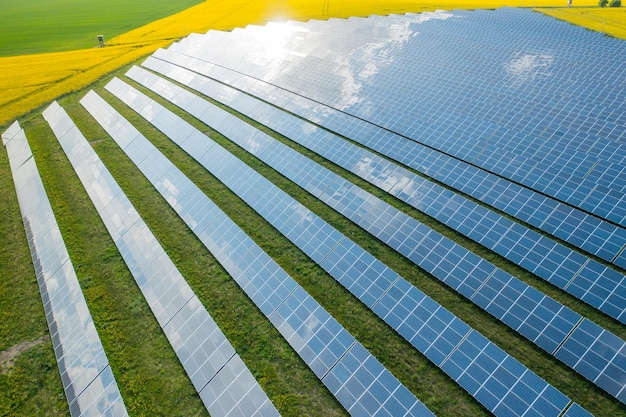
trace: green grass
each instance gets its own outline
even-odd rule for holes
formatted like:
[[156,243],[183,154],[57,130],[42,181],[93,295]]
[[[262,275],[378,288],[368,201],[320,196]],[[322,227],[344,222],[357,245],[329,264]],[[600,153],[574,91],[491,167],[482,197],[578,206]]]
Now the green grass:
[[[37,0],[0,0],[0,19],[2,26],[0,33],[0,56],[22,55],[35,53],[64,51],[87,48],[98,45],[97,35],[103,34],[106,40],[156,20],[170,15],[202,2],[202,0]],[[182,34],[185,28],[181,28]]]

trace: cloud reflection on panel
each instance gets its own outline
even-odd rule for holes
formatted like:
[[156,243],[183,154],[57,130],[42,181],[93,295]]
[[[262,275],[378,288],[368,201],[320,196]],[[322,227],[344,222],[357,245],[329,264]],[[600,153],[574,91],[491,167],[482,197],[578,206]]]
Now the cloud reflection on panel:
[[547,54],[533,54],[518,52],[512,58],[506,65],[505,70],[510,77],[511,85],[517,88],[523,86],[539,77],[547,77],[552,75],[552,66],[554,62],[554,56]]
[[[246,73],[271,83],[279,79],[281,87],[294,91],[300,90],[299,86],[304,82],[317,87],[308,89],[312,93],[311,99],[324,102],[336,108],[345,109],[356,104],[361,104],[363,99],[359,94],[365,83],[372,83],[374,76],[380,74],[383,69],[394,61],[398,51],[405,47],[408,42],[420,33],[416,30],[416,25],[432,20],[444,20],[454,16],[451,12],[438,11],[404,16],[390,24],[388,19],[384,25],[377,25],[373,34],[364,37],[372,40],[355,46],[351,41],[355,40],[341,32],[331,33],[333,46],[332,52],[326,47],[328,40],[322,43],[314,41],[317,37],[330,36],[326,30],[324,35],[315,31],[315,24],[326,24],[341,23],[345,29],[346,20],[340,19],[332,19],[328,22],[310,21],[305,28],[303,23],[296,22],[268,24],[264,27],[246,27],[248,40],[255,45],[245,53],[247,64]],[[359,18],[351,18],[346,21],[353,29],[355,33],[362,31],[372,32],[371,20]],[[301,78],[307,74],[314,74],[306,79]],[[304,56],[308,57],[306,61],[299,59]],[[315,67],[319,67],[319,71],[314,71]]]

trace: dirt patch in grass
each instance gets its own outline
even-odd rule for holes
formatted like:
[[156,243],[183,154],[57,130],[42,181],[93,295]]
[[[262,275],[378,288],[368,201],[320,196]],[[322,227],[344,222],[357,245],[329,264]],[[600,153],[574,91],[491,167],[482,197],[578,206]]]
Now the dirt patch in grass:
[[8,349],[4,351],[0,352],[0,374],[6,374],[13,365],[15,357],[21,353],[38,345],[44,342],[48,339],[48,335],[45,335],[35,340],[22,342],[12,346]]

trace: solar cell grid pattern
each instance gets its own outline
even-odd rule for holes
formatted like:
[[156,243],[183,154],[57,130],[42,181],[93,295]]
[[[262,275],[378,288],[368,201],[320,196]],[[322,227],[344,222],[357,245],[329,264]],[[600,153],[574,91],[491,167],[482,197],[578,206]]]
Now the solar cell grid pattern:
[[[433,414],[358,342],[324,309],[186,177],[137,131],[92,91],[82,102],[87,109],[114,139],[231,275],[344,407],[353,415],[402,416],[429,416]],[[141,115],[151,122],[157,122],[167,133],[179,132],[186,139],[182,145],[194,147],[203,135],[179,120],[171,113],[145,97],[131,92],[124,97],[138,107]],[[210,158],[216,168],[229,172],[236,172],[238,168],[222,148],[213,146],[202,150],[206,158]]]
[[[167,255],[82,134],[77,128],[64,110],[55,101],[43,114],[57,137],[107,228],[167,338],[172,346],[200,397],[211,414],[218,416],[279,416],[278,412],[223,334]],[[120,124],[115,127],[126,132],[129,127]]]
[[[438,366],[444,370],[496,415],[519,415],[535,413],[539,415],[558,415],[571,405],[570,400],[489,341],[409,283],[375,258],[242,162],[220,149],[219,160],[205,156],[221,146],[207,137],[200,141],[202,134],[176,115],[162,116],[169,110],[161,109],[158,117],[152,120],[153,125],[165,132],[178,146],[184,146],[190,134],[198,138],[192,148],[186,148],[192,157],[201,160],[206,169],[218,178],[336,279]],[[168,97],[178,103],[193,103],[198,112],[205,110],[207,106],[200,106],[194,95],[136,67],[127,74],[141,82],[152,85],[153,91],[163,91],[156,88],[156,83],[173,94]],[[105,88],[140,112],[145,105],[145,98],[140,92],[115,78]],[[225,166],[237,165],[235,169],[214,169],[225,158],[229,159]],[[173,116],[177,129],[169,129]],[[472,369],[478,366],[483,371],[479,374]],[[467,380],[467,374],[472,375],[473,384]],[[223,123],[232,123],[226,118]]]
[[177,66],[150,58],[143,65],[179,81],[212,98],[271,128],[275,131],[321,155],[407,203],[552,283],[622,322],[626,322],[626,284],[624,275],[599,263],[515,222],[384,159],[375,154],[348,142],[304,120],[289,115],[270,105]]
[[[301,30],[287,42],[279,43],[281,32],[272,36],[271,29],[266,30],[266,36],[245,37],[237,49],[237,38],[243,31],[234,33],[228,56],[217,48],[221,35],[207,34],[203,47],[197,52],[202,58],[281,86],[305,96],[379,124],[502,175],[521,182],[521,178],[508,173],[513,169],[527,176],[523,183],[532,188],[534,182],[559,181],[554,187],[584,210],[591,210],[586,205],[597,206],[596,215],[607,217],[603,211],[611,212],[610,220],[623,225],[622,198],[599,183],[594,183],[585,200],[578,204],[577,195],[557,173],[564,169],[584,164],[557,161],[559,151],[551,150],[547,160],[556,162],[539,173],[518,157],[507,162],[506,149],[499,143],[513,134],[512,144],[522,143],[520,136],[528,136],[535,150],[564,145],[552,135],[549,140],[536,135],[541,132],[525,133],[481,119],[484,110],[474,114],[465,109],[472,102],[490,106],[496,112],[509,112],[500,119],[507,120],[524,115],[527,123],[517,122],[518,129],[541,120],[554,124],[566,119],[555,110],[541,112],[541,103],[548,97],[559,97],[544,106],[570,109],[583,108],[570,117],[584,118],[587,96],[578,97],[571,93],[572,82],[583,87],[592,82],[604,88],[597,97],[606,97],[604,104],[597,104],[591,117],[601,114],[610,120],[611,116],[597,110],[607,107],[617,120],[606,122],[620,125],[615,131],[623,132],[623,101],[612,101],[624,93],[614,89],[620,82],[606,82],[598,68],[578,67],[578,59],[593,53],[592,64],[600,66],[623,53],[623,41],[603,37],[529,11],[504,9],[496,11],[455,12],[445,21],[439,18],[417,24],[409,19],[403,27],[386,31],[387,38],[403,29],[407,34],[391,41],[370,36],[384,30],[371,24],[370,30],[338,36],[332,31],[324,43],[319,40],[323,32]],[[603,137],[595,138],[595,144],[586,151],[595,162],[582,170],[587,178],[593,178],[602,167],[604,158],[596,149],[607,149],[618,143]],[[505,158],[496,169],[481,163],[481,158],[490,154]],[[621,168],[606,174],[622,186]],[[182,42],[169,49],[186,51],[191,42]],[[325,45],[309,51],[305,44],[310,36],[314,46],[321,43]],[[507,34],[499,32],[510,18],[522,23],[506,26]],[[547,64],[541,60],[542,50],[553,55]],[[570,176],[568,181],[587,186],[579,177]],[[525,114],[540,107],[540,117]],[[585,242],[588,234],[580,232],[578,244]],[[574,51],[576,62],[568,50],[564,52],[563,42]],[[264,59],[261,52],[268,49],[274,51]],[[472,49],[480,50],[476,56],[466,57]],[[619,78],[619,64],[610,70]],[[270,38],[272,48],[260,42]],[[576,135],[572,142],[578,144],[583,140]],[[540,34],[548,32],[556,36],[546,38]],[[574,81],[561,82],[563,77],[569,77]],[[612,51],[602,56],[596,51]],[[484,62],[494,62],[492,66],[485,67]],[[471,97],[478,92],[482,95],[477,99]]]
[[[153,56],[199,72],[232,85],[244,91],[258,96],[329,129],[345,136],[409,167],[440,181],[559,238],[605,260],[626,268],[626,230],[545,196],[459,160],[414,142],[407,141],[402,137],[389,131],[295,94],[288,91],[212,64],[167,50],[159,50]],[[145,65],[158,71],[160,65],[150,60]],[[185,50],[185,54],[195,52]]]
[[24,131],[16,121],[2,136],[3,143],[7,151],[30,250],[61,378],[71,416],[124,416],[128,414],[89,311],[42,182]]
[[[613,335],[609,344],[597,345],[573,330],[588,320],[478,256],[363,190],[236,118],[216,108],[210,111],[196,99],[187,99],[186,102],[192,102],[187,111],[235,142],[302,187],[316,196],[424,269],[474,302],[533,342],[623,401],[624,393],[621,381],[626,373],[624,363],[626,352],[624,341]],[[602,360],[607,367],[602,372],[596,367],[587,366],[585,350],[607,349],[612,352]],[[578,339],[586,348],[578,350],[579,360],[574,360],[560,349],[569,338]],[[170,95],[171,91],[153,79],[144,84],[165,95]],[[590,321],[592,327],[597,328],[597,336],[606,331]],[[610,383],[603,378],[609,374],[615,383]]]
[[[502,29],[496,24],[487,23],[483,20],[478,19],[478,16],[472,16],[471,21],[466,24],[460,25],[452,31],[437,32],[438,39],[446,44],[446,48],[441,48],[440,44],[435,45],[437,56],[433,59],[429,59],[426,65],[441,71],[425,71],[424,82],[414,93],[421,95],[426,92],[430,93],[419,103],[428,103],[432,108],[431,112],[447,109],[446,118],[440,121],[442,126],[450,120],[450,112],[453,118],[462,117],[466,114],[472,117],[481,117],[480,131],[486,130],[485,136],[492,133],[498,135],[497,148],[480,148],[481,158],[486,160],[482,162],[487,166],[501,164],[501,159],[510,157],[501,151],[503,143],[508,139],[516,145],[519,141],[519,137],[510,135],[507,130],[502,130],[503,126],[495,125],[488,117],[494,117],[498,123],[502,117],[497,114],[498,108],[489,107],[490,96],[495,90],[491,84],[495,78],[496,85],[503,76],[497,70],[486,74],[486,83],[474,77],[470,79],[449,78],[451,74],[447,67],[453,65],[458,68],[459,75],[466,73],[472,73],[472,64],[476,65],[483,57],[492,52],[491,46],[486,44],[487,48],[481,48],[481,52],[474,53],[472,49],[463,49],[466,45],[464,41],[468,35],[476,37],[467,40],[472,43],[476,39],[484,39],[486,34],[492,31],[497,32]],[[589,169],[593,168],[595,173],[601,172],[604,167],[602,162],[587,161],[582,164],[579,157],[560,152],[545,153],[550,162],[550,166],[539,166],[538,170],[532,168],[532,164],[526,163],[520,164],[521,159],[519,157],[515,168],[529,178],[528,182],[540,188],[548,186],[545,181],[559,181],[551,192],[555,193],[563,190],[570,192],[567,188],[576,185],[575,181],[581,180],[585,181]],[[540,76],[558,77],[551,73],[555,71],[561,72],[561,68],[551,68],[559,64],[552,55],[522,52],[514,51],[511,60],[505,63],[509,77],[504,77],[505,87],[511,87],[505,84],[511,84],[515,87],[521,82],[526,82],[526,78],[531,78],[534,83],[542,87],[541,92],[547,91],[552,92],[545,83],[541,84]],[[367,39],[371,36],[364,31],[355,34],[351,33],[349,40],[340,40],[341,44],[333,49],[333,53],[338,53],[342,56],[350,56],[353,65],[356,73],[361,76],[363,65],[372,64],[367,53],[369,48],[376,45],[377,39],[373,41]],[[398,97],[399,88],[407,86],[402,81],[396,84],[395,79],[390,82],[389,71],[386,71],[385,76],[373,77],[373,82],[363,81],[363,77],[354,76],[356,82],[362,82],[362,90],[369,89],[364,95],[374,95],[382,101],[389,100],[388,97],[395,97],[395,101],[399,102],[397,107],[402,109],[402,100],[406,95]],[[540,104],[550,105],[541,100],[546,96],[538,97],[531,95],[529,100],[534,112],[527,115],[528,122],[523,125],[532,127],[539,120],[544,122],[539,128],[531,129],[530,135],[540,135],[558,128],[544,121],[546,116]],[[567,165],[567,167],[575,166],[579,168],[577,172],[569,173],[569,177],[574,176],[568,183],[567,177],[559,178],[561,170],[554,172],[550,170],[555,166],[552,160],[558,155],[564,161],[557,161],[560,166]],[[618,140],[623,136],[623,129],[614,126],[614,121],[610,120],[610,132],[603,131],[602,137]],[[603,183],[601,179],[598,183],[593,182],[588,186],[581,183],[581,190],[573,192],[571,196],[564,196],[575,201],[577,192],[583,195],[593,191],[592,188]],[[428,56],[432,52],[427,44],[420,43],[419,56],[410,56],[418,62],[423,62],[422,58]],[[375,114],[387,122],[389,118],[397,118],[398,112],[392,107],[391,111],[385,111],[388,107],[381,112]],[[623,92],[614,86],[612,91],[599,91],[597,95],[610,94],[612,100],[615,96],[619,101],[620,95],[623,102]],[[448,132],[444,129],[437,130],[439,134],[449,132],[450,136],[458,136],[462,130],[453,125],[448,127]],[[575,48],[568,48],[568,51],[573,50],[572,54],[557,57],[562,61],[572,60],[572,56],[580,57],[574,54],[581,52]],[[617,167],[606,174],[609,182],[615,181],[615,172],[622,172],[623,168]],[[330,52],[325,52],[329,55],[324,56],[323,52],[316,55],[321,65],[328,64]],[[290,78],[290,74],[275,77],[279,79],[285,78],[285,85],[292,82],[299,83],[294,78]],[[358,105],[340,102],[344,108],[358,107],[359,111],[362,107],[359,98],[353,101],[359,101]],[[518,124],[519,115],[511,118],[507,114],[506,118],[515,128]],[[299,63],[283,65],[280,71],[290,73],[291,66],[296,67]],[[565,115],[555,111],[549,111],[546,117],[564,117]],[[269,76],[261,70],[257,73],[261,78],[274,80],[273,74]],[[573,105],[572,108],[581,112],[589,112],[590,108]],[[479,146],[489,146],[489,141],[478,136]],[[541,28],[529,25],[528,31],[539,29],[535,33],[544,33]],[[534,44],[535,38],[528,41],[533,53],[537,48]],[[292,43],[286,46],[292,50],[298,50],[297,46]],[[394,62],[394,70],[402,66],[402,62]],[[510,89],[497,91],[501,94],[510,94]],[[454,94],[447,94],[437,97],[435,91],[442,93],[449,93],[454,92]],[[599,189],[595,196],[597,197],[607,190]],[[462,17],[460,13],[455,13],[453,20]],[[364,40],[365,47],[354,47]],[[421,68],[417,68],[418,72],[417,77],[422,77]],[[353,53],[355,49],[361,52],[367,52],[359,55]],[[454,96],[455,101],[451,102],[445,98]],[[387,125],[396,124],[396,120],[391,120]],[[411,107],[415,104],[409,100],[407,106]],[[537,146],[533,136],[533,151]],[[320,74],[319,68],[315,68],[316,76]],[[450,146],[458,146],[458,143],[450,142]],[[618,137],[611,136],[611,132],[617,133]],[[471,154],[476,148],[466,150]],[[536,175],[541,175],[540,179],[532,178]],[[394,60],[399,58],[398,54],[393,56]],[[440,113],[432,117],[441,118]],[[484,14],[489,12],[476,12],[476,14]],[[445,28],[457,22],[450,22]],[[375,94],[370,94],[369,88],[373,90]],[[546,175],[546,170],[554,179]],[[434,29],[427,34],[433,35]],[[502,43],[496,47],[502,49]],[[470,53],[474,59],[468,59]],[[461,99],[466,99],[462,103],[458,102]],[[422,115],[425,108],[420,108]],[[320,100],[327,102],[325,97]],[[459,114],[454,113],[458,108]],[[537,94],[536,90],[530,94]],[[488,38],[487,43],[493,40]],[[558,131],[561,136],[564,132]],[[619,222],[621,217],[616,216]],[[624,185],[619,184],[619,189]],[[573,118],[578,115],[574,113]],[[318,89],[318,96],[321,96]],[[255,38],[254,42],[259,42]],[[610,115],[605,116],[610,119]],[[405,55],[403,58],[408,59]],[[572,159],[575,164],[571,163]]]

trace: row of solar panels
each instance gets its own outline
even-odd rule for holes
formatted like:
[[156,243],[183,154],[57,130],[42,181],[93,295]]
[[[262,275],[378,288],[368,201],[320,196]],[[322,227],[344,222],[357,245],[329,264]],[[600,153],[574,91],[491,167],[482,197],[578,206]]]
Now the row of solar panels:
[[[394,42],[387,41],[398,28],[366,19],[350,19],[341,35],[334,31],[325,32],[325,22],[300,26],[296,35],[290,37],[289,43],[270,54],[271,62],[250,51],[261,51],[274,47],[271,27],[257,29],[256,36],[249,36],[248,29],[230,34],[208,32],[200,49],[198,39],[181,41],[180,47],[198,56],[209,50],[211,61],[267,81],[370,121],[499,175],[507,177],[537,191],[624,226],[624,192],[612,187],[623,188],[622,182],[615,183],[615,175],[625,171],[623,162],[605,164],[605,158],[588,151],[571,154],[558,139],[566,128],[562,123],[592,119],[605,108],[614,111],[616,119],[611,122],[609,114],[569,129],[573,135],[594,136],[592,148],[607,149],[624,140],[623,101],[615,100],[615,86],[603,79],[604,75],[595,69],[596,77],[587,81],[602,89],[596,96],[606,101],[591,107],[586,94],[579,98],[573,95],[571,82],[561,82],[559,77],[574,78],[590,63],[615,59],[625,48],[618,40],[608,40],[584,34],[582,29],[561,24],[562,36],[583,37],[576,47],[575,64],[564,48],[554,49],[560,35],[545,37],[543,33],[553,33],[559,24],[546,17],[528,11],[503,9],[496,11],[456,12],[444,22],[434,18],[416,25],[407,18],[405,30],[407,34]],[[550,166],[539,165],[522,155],[511,152],[508,148],[524,141],[533,143],[533,149],[540,148]],[[521,117],[514,130],[498,123],[480,107],[486,105],[494,112],[509,112],[495,118],[509,121],[511,112]],[[393,65],[383,63],[369,70],[376,47]],[[611,125],[610,132],[601,130],[595,134],[586,132],[584,126],[589,123],[593,126],[602,124]],[[608,52],[598,57],[596,52],[585,60],[594,42],[604,42],[600,49]],[[514,16],[519,23],[506,26],[508,36],[503,36],[501,21]],[[551,171],[554,161],[574,171],[569,174]],[[226,37],[231,45],[227,53],[218,49]],[[503,96],[511,104],[516,103],[515,109],[501,105]],[[471,124],[478,124],[475,131],[460,135]],[[343,103],[342,88],[353,90]],[[539,104],[544,97],[550,100],[543,111]],[[483,89],[473,88],[476,80],[483,81]],[[495,62],[494,68],[483,66],[484,62]],[[582,139],[577,136],[569,141],[577,144]],[[606,186],[595,179],[609,180]],[[479,18],[490,14],[493,19]],[[540,25],[536,32],[529,28]],[[544,140],[541,148],[536,140]],[[470,111],[475,102],[477,111]],[[318,45],[333,45],[329,49]],[[515,86],[515,77],[521,78]]]
[[[454,227],[502,254],[560,287],[567,289],[573,294],[617,318],[624,313],[624,300],[623,275],[588,258],[502,217],[445,190],[440,190],[443,198],[456,204],[440,203],[431,211],[423,201],[430,198],[435,184],[429,184],[427,188],[418,188],[408,196],[408,202],[417,193],[420,198],[415,206]],[[327,132],[317,132],[314,127],[306,126],[306,122],[294,119],[288,123],[282,122],[286,116],[275,115],[271,108],[195,75],[151,59],[145,65],[188,84],[217,99],[224,101],[238,110],[284,134],[303,145],[307,146],[336,163],[358,174],[356,167],[359,161],[375,160],[375,156],[369,155],[363,156],[363,152],[348,148],[348,143],[342,147],[330,145]],[[367,171],[366,175],[374,178],[374,182],[383,183],[394,176],[388,165],[378,169],[380,174]],[[470,215],[465,216],[469,210],[462,210],[461,206],[469,206],[483,215],[476,220]],[[186,66],[201,72],[201,67],[188,64]],[[394,186],[393,182],[382,186],[389,188]],[[442,210],[447,206],[452,206],[451,211]],[[287,129],[293,129],[294,135],[289,134]],[[344,163],[344,155],[350,155]],[[399,177],[409,176],[404,172]],[[478,226],[472,225],[475,220]],[[401,193],[393,193],[402,197]]]
[[[213,172],[273,224],[347,288],[496,415],[522,414],[528,410],[540,415],[584,415],[588,414],[538,377],[351,242],[311,217],[306,209],[276,191],[253,171],[244,179],[240,177],[244,164],[230,159],[216,147],[204,149],[208,139],[147,98],[116,81],[106,87],[137,110]],[[171,51],[200,56],[213,45],[194,35],[185,43],[154,54],[181,67],[150,59],[144,64],[253,118],[397,196],[467,234],[532,271],[547,278],[616,318],[623,318],[623,275],[463,198],[333,136],[314,125],[284,113],[250,97],[182,69],[183,66],[232,84],[351,138],[358,139],[375,150],[388,152],[390,143],[398,143],[395,160],[416,162],[416,155],[405,151],[421,146],[384,129],[268,84]],[[248,150],[465,295],[624,402],[625,342],[593,323],[571,311],[395,210],[234,118],[224,115],[201,99],[135,67],[128,76],[175,103]],[[429,413],[401,384],[397,395],[411,401],[388,400],[395,379],[350,337],[303,291],[296,290],[288,277],[276,278],[276,270],[265,271],[267,257],[232,228],[226,217],[220,225],[209,225],[209,214],[218,216],[204,196],[127,123],[92,92],[82,102],[129,155],[229,271],[348,410],[355,414],[380,409],[396,414],[410,410]],[[585,249],[624,267],[622,229],[584,214],[583,225],[567,236]],[[477,176],[495,181],[487,187],[495,200],[502,189],[492,184],[520,187],[423,146],[419,152],[431,152],[433,168],[443,160],[457,164],[453,169],[438,174],[453,184],[473,169]],[[535,203],[523,206],[523,199],[544,198],[555,220],[567,209],[574,214],[559,223],[559,227],[580,222],[579,213],[538,194],[519,191],[517,201],[504,203],[537,217]],[[129,214],[128,224],[110,223],[111,236],[119,235],[122,254],[133,263],[135,258],[122,236],[135,227],[134,215],[124,202],[120,212]],[[47,111],[61,138],[73,141],[81,135],[54,105]],[[118,192],[103,193],[101,183],[91,188],[96,200],[105,198],[102,210],[114,210],[109,198]],[[187,335],[194,332],[183,319],[177,324],[173,318],[164,325]],[[191,364],[198,360],[185,357],[187,343],[179,341],[181,362]],[[320,334],[311,335],[305,316],[320,324]],[[138,284],[142,285],[154,269],[138,270]],[[152,302],[165,311],[170,300],[158,300],[151,291]],[[220,412],[230,411],[241,397],[238,392]],[[589,224],[595,226],[593,237],[579,243]],[[195,314],[204,307],[189,300],[186,305]],[[93,156],[76,157],[77,166],[85,164]],[[189,295],[179,281],[181,301]],[[269,64],[275,75],[285,68]],[[599,244],[597,237],[604,233],[608,243]],[[336,20],[316,27],[340,26]],[[226,393],[222,385],[210,398]],[[70,156],[79,140],[66,149]],[[247,38],[260,34],[246,29]],[[542,250],[549,250],[549,257],[540,258]],[[310,79],[327,78],[323,72]],[[360,399],[356,393],[371,389]],[[483,122],[472,128],[483,131]],[[548,272],[556,270],[560,273],[553,278]],[[392,17],[400,25],[404,17]],[[363,388],[365,380],[374,384]],[[371,29],[368,23],[359,30]]]
[[[438,84],[429,83],[423,88],[450,88],[461,96],[468,98],[463,102],[472,104],[462,109],[466,113],[486,121],[495,118],[511,127],[519,126],[522,131],[534,125],[528,122],[557,116],[549,105],[559,97],[552,94],[563,87],[559,82],[568,82],[569,100],[576,99],[572,106],[563,111],[559,110],[559,124],[578,123],[575,130],[559,131],[560,136],[584,131],[584,127],[597,128],[600,122],[612,126],[598,132],[603,138],[618,140],[624,131],[618,127],[625,122],[619,108],[626,97],[618,85],[606,81],[606,74],[603,69],[615,76],[616,69],[609,70],[610,65],[615,65],[618,54],[597,63],[595,50],[586,48],[589,39],[580,39],[591,36],[582,31],[565,28],[569,33],[559,33],[556,26],[550,28],[551,37],[550,42],[562,45],[564,39],[568,46],[559,51],[558,59],[570,61],[583,71],[581,75],[585,82],[578,86],[571,85],[571,75],[567,72],[550,73],[551,81],[540,84],[540,88],[533,91],[542,95],[529,97],[517,95],[510,85],[504,84],[498,89],[492,88],[504,77],[524,77],[540,75],[549,72],[555,58],[548,54],[528,55],[520,52],[519,45],[506,34],[516,32],[507,26],[507,33],[497,33],[498,38],[496,42],[485,34],[502,31],[503,18],[493,19],[493,13],[478,11],[453,30],[448,30],[453,23],[446,22],[446,29],[429,28],[429,34],[436,33],[437,37],[446,41],[454,39],[465,39],[465,35],[471,34],[472,38],[466,42],[480,41],[479,48],[463,48],[463,41],[458,41],[450,48],[438,48],[435,54],[428,54],[429,51],[415,51],[422,56],[429,56],[428,61],[420,66],[438,67],[439,71],[427,75]],[[450,77],[449,67],[453,67],[462,73],[482,60],[470,59],[476,54],[490,54],[496,47],[499,54],[504,50],[519,53],[518,59],[512,60],[505,73],[496,66],[483,68],[479,75],[461,79]],[[524,105],[519,112],[511,112],[503,106],[494,106],[490,98],[495,96],[511,98],[518,105]],[[527,12],[510,11],[506,13],[516,16],[524,15],[524,32],[530,32],[533,26],[529,20],[542,22],[541,16],[527,16]],[[536,39],[525,40],[536,49],[546,42],[542,37],[535,46]],[[537,144],[534,140],[530,149],[535,160],[541,153],[537,154]],[[585,67],[589,67],[589,61],[580,58],[589,56],[593,59],[593,71],[585,71]],[[614,178],[606,176],[607,183],[614,184]],[[501,146],[505,138],[498,138],[498,145]],[[517,140],[509,144],[517,148]],[[617,162],[623,161],[623,151]],[[526,133],[540,134],[545,132],[538,131]],[[614,106],[608,108],[606,100]],[[457,12],[456,17],[461,17],[463,13]],[[320,30],[325,30],[323,25],[319,25]],[[487,25],[483,19],[490,19]],[[552,157],[562,157],[561,153]],[[518,135],[515,139],[523,139]],[[532,80],[538,83],[542,80]],[[549,126],[557,130],[556,126]],[[576,146],[580,146],[578,139]]]
[[124,416],[128,415],[85,300],[47,196],[24,131],[16,120],[1,136],[8,155],[21,213],[40,291],[63,387],[72,416]]
[[[118,80],[113,80],[106,88],[157,127],[253,208],[406,339],[496,415],[551,414],[567,410],[567,414],[583,412],[578,406],[572,408],[565,397],[483,336],[468,326],[307,209],[186,122],[140,92]],[[264,135],[191,94],[170,85],[167,89],[174,94],[170,98],[192,114],[209,115],[214,123],[206,123],[220,132],[227,125],[240,135],[240,139],[264,154],[270,153]],[[109,127],[121,124],[100,107],[91,111],[118,142],[124,143],[124,136],[133,136],[139,132],[124,132],[119,136]],[[177,184],[174,178],[170,178],[168,192],[165,196],[174,208],[187,187]],[[166,87],[162,81],[135,68],[128,74],[135,79],[141,78],[154,89],[154,83]]]
[[[257,157],[411,260],[562,361],[624,402],[626,398],[622,381],[626,374],[626,343],[618,337],[517,279],[389,205],[238,119],[176,86],[138,68],[133,68],[127,75],[179,106]],[[183,122],[159,109],[158,127],[168,135],[189,134],[189,128],[181,126]],[[157,106],[134,92],[129,94],[136,110]],[[245,98],[225,92],[214,96],[231,97],[240,104]],[[326,142],[319,142],[320,147],[334,148]]]
[[[171,263],[144,225],[109,175],[103,175],[106,170],[85,140],[62,109],[53,104],[44,114],[75,167],[139,284],[144,287],[146,296],[165,332],[171,331],[175,347],[192,380],[210,410],[225,415],[235,407],[243,415],[251,415],[251,410],[263,410],[263,407],[254,407],[240,392],[233,394],[227,382],[216,378],[211,381],[223,389],[216,392],[210,388],[202,392],[207,373],[214,376],[216,365],[237,356],[218,330],[220,336],[211,360],[206,359],[207,352],[200,352],[193,348],[194,344],[206,342],[207,332],[215,338],[215,325],[194,296],[186,302],[189,289],[183,281],[149,283],[148,278],[156,272],[166,277],[177,276],[179,272],[163,273]],[[566,415],[586,415],[587,413],[483,337],[407,283],[392,276],[386,284],[394,284],[396,290],[381,288],[373,294],[386,293],[387,297],[376,303],[382,316],[417,347],[421,346],[429,358],[439,365],[471,393],[497,415],[524,414],[530,409],[540,415],[559,414],[565,410]],[[110,133],[116,137],[121,134],[125,145],[138,152],[138,160],[144,161],[144,172],[152,172],[156,179],[166,171],[168,175],[160,179],[162,191],[170,193],[180,174],[172,174],[166,162],[158,158],[145,158],[135,140],[139,141],[137,132],[125,121],[111,117],[93,95],[89,95],[81,102],[105,125],[109,124]],[[359,256],[354,247],[343,242],[330,257],[318,255],[319,259],[326,259],[326,269],[343,276],[343,284],[363,275],[353,272],[358,264],[348,260]],[[200,151],[198,139],[204,139],[199,132],[190,133],[188,129],[172,122],[172,118],[153,105],[147,112],[155,123],[166,123],[160,126],[172,134],[182,134],[194,151]],[[337,367],[344,379],[340,383],[329,377],[326,382],[340,391],[344,405],[357,398],[346,378],[350,375],[356,380],[356,372],[351,373],[343,367]],[[236,366],[227,367],[230,372],[222,372],[222,378],[234,378],[237,382],[254,383],[240,362]],[[336,242],[319,245],[319,241],[302,238],[300,248],[332,249]],[[163,293],[160,300],[157,290],[150,286],[176,288],[173,292],[178,301],[169,300]],[[163,196],[180,207],[182,199],[175,185],[176,193]],[[187,323],[194,314],[193,322],[202,323],[209,329],[198,330]],[[136,264],[144,256],[148,259],[160,259],[161,263]],[[389,396],[389,391],[379,391],[378,405]],[[208,214],[199,209],[194,199],[194,210],[206,219]],[[229,165],[225,172],[240,172],[240,167]],[[366,291],[361,298],[365,302],[375,300]],[[389,377],[377,380],[389,390]],[[199,217],[189,216],[190,226],[198,224]],[[425,314],[429,319],[418,326],[420,314]],[[415,326],[421,330],[422,341],[415,337]],[[227,408],[219,401],[208,400],[221,397],[231,408]],[[299,308],[306,304],[307,298],[301,294]],[[276,410],[262,397],[269,410],[271,415]],[[193,108],[205,111],[196,99]],[[346,284],[353,290],[364,283]],[[249,182],[243,182],[241,192],[249,188]],[[391,409],[394,415],[399,415],[396,403]],[[364,409],[373,410],[371,398]],[[203,313],[209,319],[199,320],[198,313]],[[216,161],[224,161],[224,155],[218,154]],[[274,291],[277,286],[270,285],[266,291]],[[291,333],[299,326],[292,322]],[[306,227],[306,238],[313,231]],[[238,257],[231,252],[227,259]],[[343,255],[336,253],[338,248],[344,251]],[[189,190],[186,183],[179,188]],[[298,323],[293,314],[286,314]],[[223,240],[223,228],[218,233]],[[336,264],[328,263],[335,257]],[[415,320],[408,324],[407,317]],[[317,346],[318,339],[310,345]],[[323,356],[318,351],[317,360]],[[362,384],[362,374],[357,379]],[[217,244],[221,251],[225,246]],[[342,271],[340,265],[348,270]],[[198,230],[204,230],[204,224]],[[363,409],[356,407],[352,411]]]

